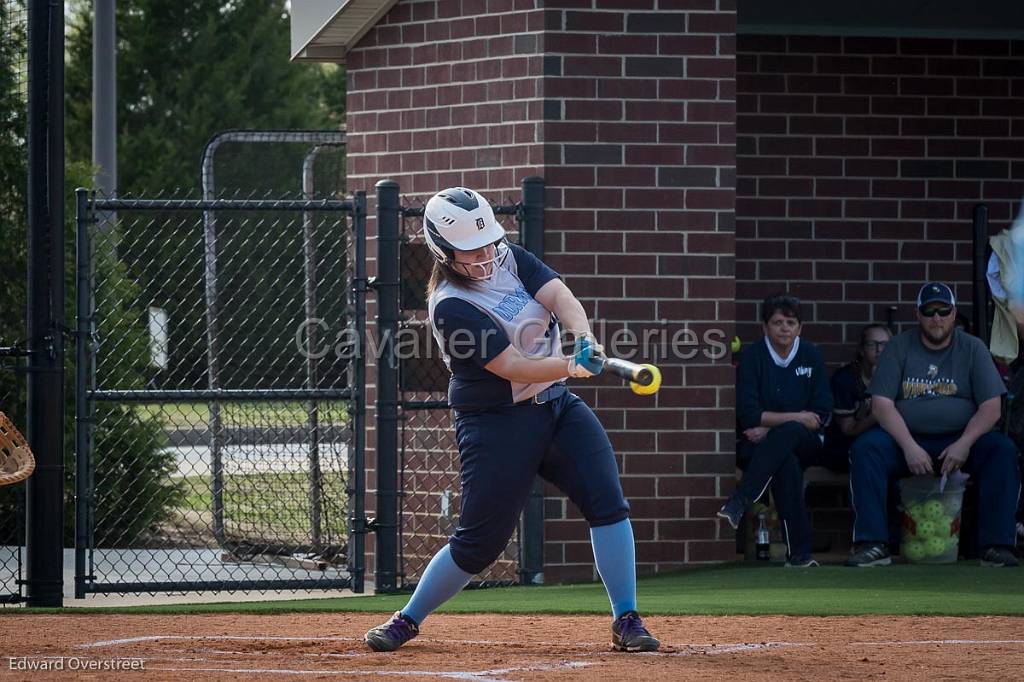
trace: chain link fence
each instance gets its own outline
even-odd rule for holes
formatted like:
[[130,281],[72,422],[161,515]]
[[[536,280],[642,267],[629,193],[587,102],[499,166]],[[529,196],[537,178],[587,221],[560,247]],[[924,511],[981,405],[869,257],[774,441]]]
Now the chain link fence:
[[[221,190],[204,183],[204,198],[173,196],[107,199],[79,195],[80,262],[78,411],[85,418],[79,430],[79,495],[75,593],[149,591],[362,588],[362,535],[352,542],[351,519],[363,517],[364,372],[360,350],[365,333],[365,194],[340,201],[343,163],[343,147],[320,148],[309,139],[261,139],[293,176],[275,176],[263,162],[257,187],[246,190],[237,173],[258,163],[249,146],[223,145],[216,164]],[[273,186],[289,189],[266,199]]]
[[[23,0],[1,0],[0,5],[0,241],[4,246],[4,262],[0,272],[0,286],[5,293],[0,300],[0,408],[21,430],[25,431],[27,414],[24,345],[27,338],[26,320],[27,292],[27,139],[27,10]],[[0,488],[0,604],[16,603],[22,600],[22,576],[25,535],[25,483]]]
[[[422,235],[423,208],[427,198],[405,196],[401,222],[402,238],[400,249],[400,329],[415,332],[420,353],[402,358],[399,367],[399,545],[398,572],[401,588],[411,588],[416,583],[432,557],[446,542],[457,526],[460,507],[459,457],[452,417],[447,400],[449,373],[431,334],[427,313],[426,288],[434,261],[427,248]],[[497,561],[475,578],[475,587],[518,583],[521,579],[521,526]],[[502,224],[510,241],[517,242],[523,230],[523,212],[517,198],[509,195],[495,209],[496,217]]]

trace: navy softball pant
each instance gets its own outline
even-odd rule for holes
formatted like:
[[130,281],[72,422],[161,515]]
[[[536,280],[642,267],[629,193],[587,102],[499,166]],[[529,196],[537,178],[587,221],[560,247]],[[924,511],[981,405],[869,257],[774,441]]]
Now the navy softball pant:
[[629,507],[624,498],[612,447],[600,422],[583,400],[567,391],[547,403],[495,408],[482,411],[456,411],[455,416],[456,435],[460,456],[461,504],[459,524],[449,542],[452,559],[465,572],[476,575],[496,560],[512,536],[536,474],[553,484],[575,504],[592,527],[617,523],[628,517]]

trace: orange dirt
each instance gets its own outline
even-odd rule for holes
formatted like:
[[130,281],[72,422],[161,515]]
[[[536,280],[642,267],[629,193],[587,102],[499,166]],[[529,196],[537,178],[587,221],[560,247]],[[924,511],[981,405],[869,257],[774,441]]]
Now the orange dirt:
[[[386,615],[350,614],[173,616],[79,615],[25,616],[10,614],[0,618],[0,679],[172,680],[322,679],[432,681],[453,679],[477,682],[595,680],[841,680],[845,679],[924,680],[1007,680],[1020,676],[1024,652],[1024,619],[1001,617],[969,618],[913,617],[650,617],[646,623],[663,644],[659,653],[627,654],[610,651],[609,617],[434,615],[425,623],[423,633],[396,653],[371,653],[362,642],[362,632],[384,620]],[[111,671],[110,665],[132,666],[132,659],[145,670]],[[63,669],[40,670],[42,663]],[[83,670],[83,666],[102,666],[106,669]]]

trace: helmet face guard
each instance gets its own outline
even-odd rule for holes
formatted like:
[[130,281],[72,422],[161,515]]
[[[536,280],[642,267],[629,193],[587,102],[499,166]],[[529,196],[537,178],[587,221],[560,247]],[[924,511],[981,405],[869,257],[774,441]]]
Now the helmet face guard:
[[461,275],[475,281],[483,281],[488,280],[506,259],[510,251],[504,237],[498,242],[494,244],[495,250],[494,256],[487,260],[470,263],[461,262],[453,259],[444,265]]
[[497,244],[505,239],[505,231],[495,219],[492,207],[478,192],[462,187],[454,187],[439,192],[427,202],[424,212],[423,233],[429,250],[438,262],[450,266],[454,259],[454,251],[473,251],[490,244]]

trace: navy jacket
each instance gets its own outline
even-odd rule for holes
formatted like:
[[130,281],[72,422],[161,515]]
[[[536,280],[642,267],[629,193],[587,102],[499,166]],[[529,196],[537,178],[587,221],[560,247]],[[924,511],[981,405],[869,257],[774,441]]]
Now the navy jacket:
[[785,368],[777,366],[769,353],[765,340],[762,338],[744,348],[737,373],[737,416],[741,431],[761,425],[761,413],[766,412],[789,412],[812,411],[818,414],[824,427],[832,417],[833,399],[826,370],[820,352],[814,344],[802,339],[796,356]]

